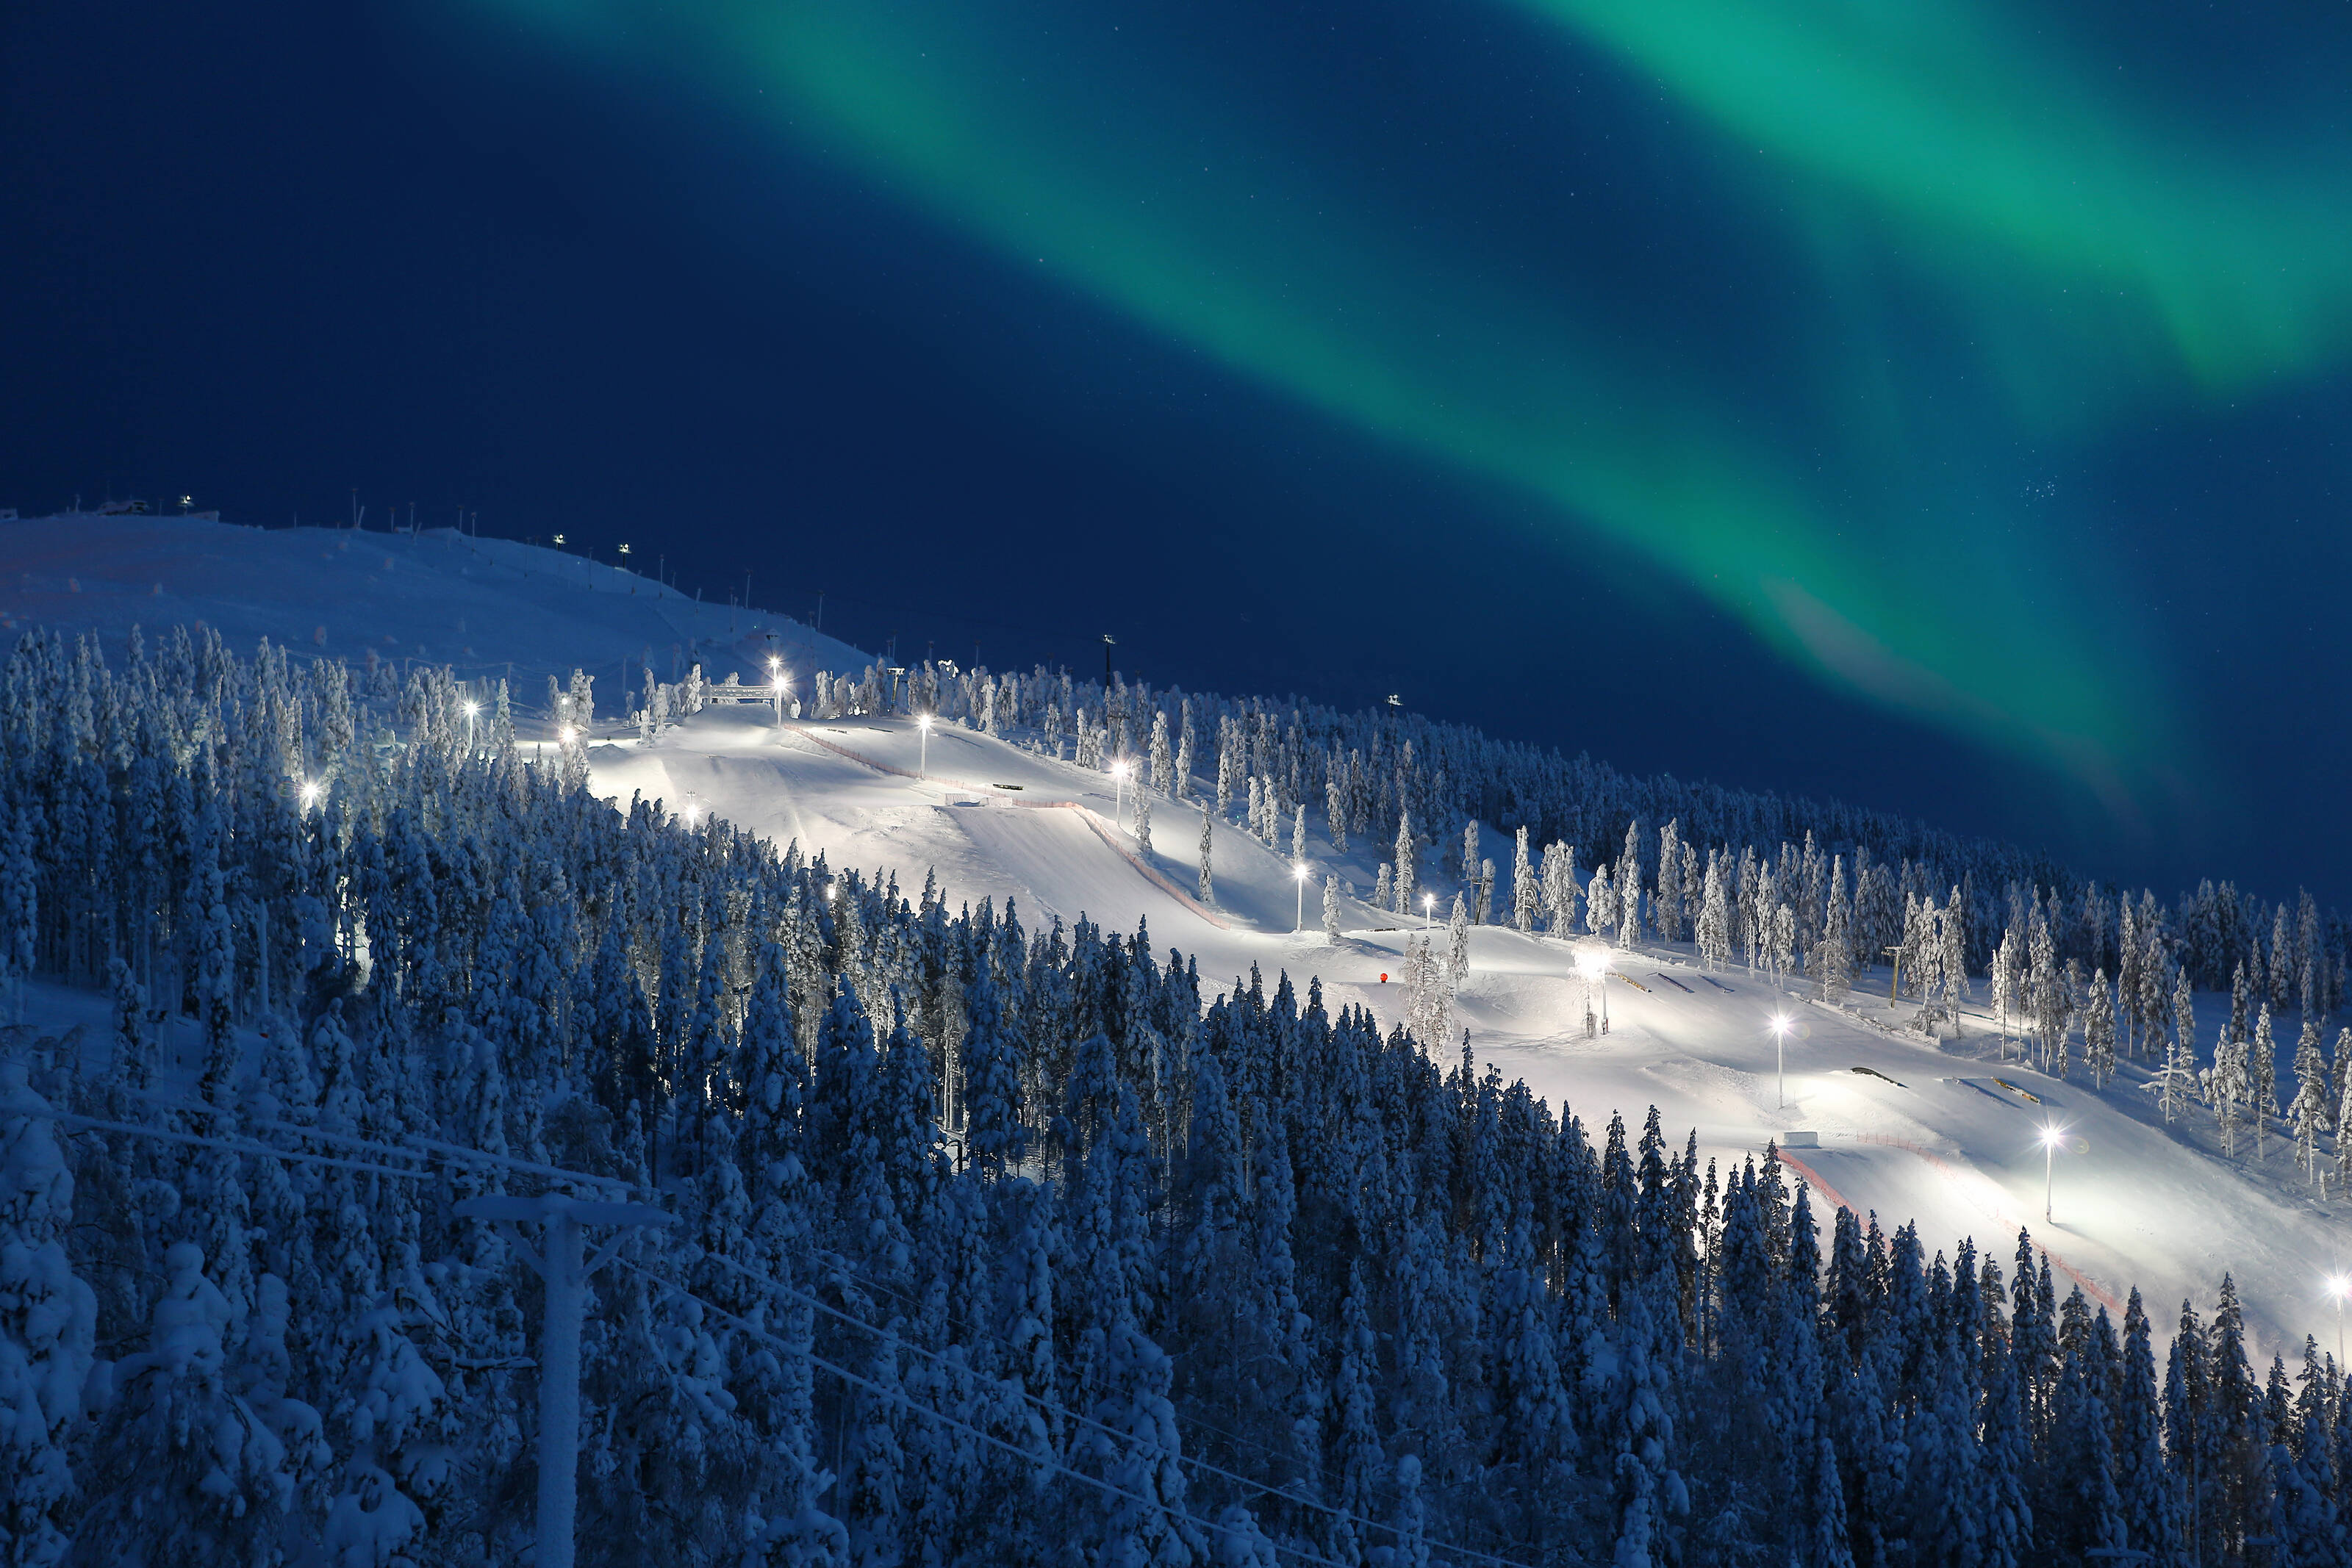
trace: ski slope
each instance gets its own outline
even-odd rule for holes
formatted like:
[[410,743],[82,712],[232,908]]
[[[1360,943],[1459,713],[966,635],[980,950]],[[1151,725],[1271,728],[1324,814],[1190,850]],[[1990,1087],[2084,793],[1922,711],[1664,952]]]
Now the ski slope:
[[[1694,1128],[1704,1155],[1737,1162],[1776,1140],[1823,1199],[1917,1226],[1930,1253],[1968,1236],[2006,1266],[2022,1226],[2093,1298],[2115,1308],[2136,1282],[2160,1329],[2189,1297],[2206,1311],[2225,1269],[2238,1279],[2260,1354],[2292,1353],[2307,1333],[2333,1344],[2335,1308],[2321,1281],[2345,1263],[2343,1205],[2307,1187],[2283,1143],[2226,1161],[2210,1148],[2209,1117],[2168,1129],[2134,1066],[2103,1093],[2000,1060],[1990,1019],[1972,1018],[1965,1039],[1939,1043],[1895,1030],[1915,1009],[1884,1000],[1885,971],[1864,972],[1843,1009],[1781,992],[1746,972],[1703,974],[1687,949],[1653,945],[1611,954],[1606,1034],[1588,1039],[1577,942],[1478,927],[1454,1013],[1477,1055],[1600,1131],[1616,1111],[1633,1127],[1654,1103],[1671,1137]],[[680,813],[708,813],[915,890],[932,873],[951,901],[1013,903],[1030,929],[1084,917],[1194,956],[1212,993],[1249,974],[1321,979],[1328,1007],[1363,1004],[1386,1024],[1405,1015],[1404,945],[1419,925],[1345,898],[1339,942],[1324,938],[1320,891],[1328,874],[1368,889],[1375,856],[1339,853],[1317,833],[1303,902],[1287,854],[1221,821],[1215,829],[1213,904],[1196,900],[1199,807],[1154,797],[1150,850],[1133,835],[1133,785],[953,726],[923,736],[905,716],[781,722],[768,706],[715,706],[645,747],[634,729],[601,722],[590,755],[593,789],[623,804],[638,793]],[[240,645],[267,637],[301,652],[448,663],[465,674],[513,674],[525,705],[541,674],[617,669],[699,657],[710,677],[757,679],[772,645],[801,670],[857,668],[864,657],[779,615],[704,604],[612,568],[507,541],[316,529],[260,530],[167,518],[64,517],[0,524],[0,622],[127,635],[131,625],[204,621]],[[2066,1129],[2045,1222],[2043,1126]],[[1789,1015],[1784,1104],[1769,1019]],[[44,991],[62,1018],[100,1003]],[[1481,850],[1507,868],[1510,844],[1490,833]],[[1424,876],[1447,907],[1453,884]]]
[[[2162,1124],[2134,1069],[2101,1093],[1996,1057],[1992,1020],[1977,1016],[1961,1040],[1936,1042],[1890,1028],[1914,1009],[1867,997],[1868,972],[1847,1008],[1832,1008],[1738,970],[1707,976],[1685,946],[1610,949],[1607,1035],[1587,1039],[1578,951],[1591,944],[1486,926],[1471,932],[1472,969],[1454,1007],[1476,1055],[1581,1117],[1596,1134],[1616,1111],[1634,1128],[1652,1103],[1675,1138],[1695,1129],[1703,1155],[1735,1162],[1799,1134],[1783,1155],[1825,1200],[1917,1225],[1930,1254],[1969,1236],[2007,1267],[2021,1228],[2095,1301],[2116,1312],[2136,1283],[2161,1324],[2189,1297],[2206,1310],[2223,1270],[2235,1274],[2265,1356],[2335,1328],[2321,1280],[2341,1261],[2342,1206],[2305,1189],[2288,1146],[2273,1139],[2265,1162],[2227,1162]],[[1186,894],[1197,876],[1198,808],[1155,798],[1149,854],[1120,826],[1114,780],[964,729],[935,729],[923,780],[920,736],[910,719],[878,717],[803,724],[719,712],[700,716],[652,746],[608,744],[591,753],[594,788],[624,800],[635,791],[824,852],[834,866],[895,875],[910,894],[930,871],[952,901],[1012,900],[1029,926],[1083,916],[1128,932],[1147,922],[1156,948],[1194,956],[1212,995],[1250,972],[1319,977],[1328,1007],[1362,1004],[1387,1024],[1404,1016],[1403,944],[1421,925],[1347,899],[1340,942],[1321,932],[1321,878],[1331,872],[1367,884],[1370,867],[1316,839],[1301,935],[1289,862],[1237,828],[1217,828],[1213,920]],[[2044,1126],[2065,1129],[2044,1220]],[[1790,1017],[1784,1106],[1769,1019]]]

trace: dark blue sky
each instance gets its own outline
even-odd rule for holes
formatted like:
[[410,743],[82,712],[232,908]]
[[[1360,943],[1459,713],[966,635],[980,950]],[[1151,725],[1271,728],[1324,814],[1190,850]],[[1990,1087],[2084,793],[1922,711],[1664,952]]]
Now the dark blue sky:
[[[2015,89],[2065,110],[2012,116],[1963,62],[2022,23],[1996,10],[1943,13],[1943,35],[1840,39],[1881,76],[1852,80],[1738,37],[1703,52],[1660,41],[1610,0],[1425,5],[853,6],[711,5],[707,27],[629,4],[185,7],[31,0],[0,14],[0,505],[179,492],[263,526],[387,510],[665,557],[679,583],[804,612],[824,591],[826,628],[869,645],[1095,666],[1103,631],[1152,680],[1364,703],[1394,689],[1423,711],[1647,769],[1839,795],[2056,849],[2087,871],[2172,890],[2200,873],[2350,903],[2342,596],[2352,266],[2326,216],[2352,187],[2334,162],[2352,55],[2336,27],[2220,39],[2190,11],[2086,12],[2024,54]],[[1956,125],[2024,125],[1956,161],[1934,116],[1874,124],[1924,57]],[[1772,116],[1778,69],[1802,100],[1853,115]],[[2081,188],[2103,203],[2092,220],[2048,193]]]

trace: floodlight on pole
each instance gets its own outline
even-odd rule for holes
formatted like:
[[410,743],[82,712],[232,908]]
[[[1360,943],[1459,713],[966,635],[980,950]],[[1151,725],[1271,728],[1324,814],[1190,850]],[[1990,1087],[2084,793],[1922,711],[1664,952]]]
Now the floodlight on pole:
[[567,746],[571,745],[574,740],[578,732],[572,725],[567,724],[560,727],[559,734],[560,742]]
[[1589,945],[1579,948],[1575,961],[1586,985],[1586,1038],[1592,1038],[1595,1022],[1592,1003],[1593,989],[1598,986],[1601,1003],[1598,1031],[1605,1035],[1608,1031],[1605,980],[1612,962],[1608,949],[1595,945]]
[[1124,826],[1124,786],[1129,771],[1129,764],[1123,758],[1111,763],[1110,770],[1116,780],[1116,791],[1115,821]]
[[781,728],[784,716],[783,707],[789,687],[789,677],[777,665],[777,661],[772,658],[770,662],[772,673],[771,683],[777,727]]
[[2339,1271],[2328,1277],[2326,1282],[2326,1290],[2335,1301],[2338,1323],[2338,1352],[2337,1364],[2340,1368],[2345,1363],[2345,1320],[2347,1297],[2352,1297],[2352,1277]]
[[1433,921],[1434,898],[1433,894],[1424,893],[1422,897],[1424,907],[1424,930],[1430,929]]
[[306,808],[314,807],[321,795],[321,785],[314,780],[303,782],[299,790],[301,804]]
[[928,779],[928,741],[934,721],[930,713],[919,716],[918,725],[920,735],[920,758],[919,764],[919,776]]
[[1776,1062],[1779,1082],[1779,1104],[1785,1109],[1785,1040],[1793,1022],[1786,1013],[1777,1013],[1769,1020],[1776,1042]]
[[2039,1134],[2039,1140],[2045,1153],[2045,1221],[2054,1223],[2053,1216],[2053,1195],[2054,1181],[2054,1155],[2064,1140],[2065,1127],[2055,1124],[2044,1124]]
[[1303,899],[1304,888],[1310,874],[1311,868],[1303,862],[1294,865],[1293,872],[1297,894],[1297,911],[1295,920],[1295,933],[1303,932]]
[[468,723],[468,753],[474,748],[476,731],[476,721],[480,710],[480,705],[478,701],[468,699],[463,706]]

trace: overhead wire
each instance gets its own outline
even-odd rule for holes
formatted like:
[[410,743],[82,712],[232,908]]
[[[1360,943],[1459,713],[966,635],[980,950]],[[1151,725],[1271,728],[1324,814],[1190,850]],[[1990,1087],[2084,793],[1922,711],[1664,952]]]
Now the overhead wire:
[[[900,1408],[960,1431],[1038,1468],[1053,1470],[1078,1482],[1211,1533],[1227,1529],[1175,1506],[1076,1469],[1057,1458],[1040,1455],[950,1415],[918,1402],[900,1389],[893,1389],[788,1342],[667,1278],[622,1257],[613,1261],[696,1303],[756,1339],[791,1354],[805,1354],[809,1362],[850,1384],[884,1397]],[[1261,1536],[1272,1549],[1317,1568],[1346,1568],[1337,1561],[1267,1536]]]
[[[1175,1455],[1179,1464],[1364,1529],[1378,1531],[1402,1538],[1405,1532],[1394,1525],[1383,1523],[1219,1467],[1207,1460]],[[810,1294],[760,1273],[719,1253],[706,1251],[702,1257],[771,1291],[802,1303],[876,1336],[887,1333]],[[1023,1391],[1022,1398],[1081,1427],[1096,1430],[1120,1441],[1132,1441],[1115,1428],[1034,1394]],[[1442,1550],[1465,1560],[1493,1564],[1499,1568],[1527,1568],[1523,1563],[1468,1548],[1425,1542],[1433,1550]],[[943,1355],[901,1339],[901,1347],[920,1357],[944,1365],[954,1365]]]

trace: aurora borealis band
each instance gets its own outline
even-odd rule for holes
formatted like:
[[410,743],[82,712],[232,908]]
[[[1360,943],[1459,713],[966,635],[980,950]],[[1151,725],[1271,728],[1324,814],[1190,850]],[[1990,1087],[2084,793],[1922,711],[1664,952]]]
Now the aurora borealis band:
[[2116,875],[2325,882],[2352,905],[2352,839],[2331,831],[2352,747],[2334,672],[2352,665],[2340,598],[2352,363],[2352,19],[2156,5],[1705,0],[366,0],[348,10],[268,1],[216,27],[146,0],[87,14],[41,0],[3,40],[42,67],[0,110],[0,185],[17,199],[0,286],[54,302],[14,325],[36,376],[0,387],[0,474],[60,499],[121,476],[283,521],[395,489],[507,531],[613,543],[667,528],[667,560],[718,594],[741,571],[803,612],[822,586],[848,635],[1003,663],[1097,657],[1103,631],[1155,682],[1411,705],[1633,768],[1842,796],[2022,841]]
[[[1525,0],[1558,33],[1563,91],[1593,70],[1575,52],[1590,45],[1685,105],[1696,126],[1652,130],[1644,172],[1719,208],[1734,254],[1692,269],[1705,312],[1738,309],[1745,273],[1781,316],[1757,366],[1755,331],[1716,340],[1687,329],[1670,291],[1630,301],[1583,256],[1573,220],[1518,225],[1450,199],[1446,181],[1486,187],[1490,204],[1563,200],[1557,166],[1535,132],[1517,143],[1529,173],[1437,156],[1403,181],[1367,167],[1312,102],[1267,100],[1276,66],[1231,62],[1163,16],[1072,6],[732,0],[673,10],[600,0],[485,0],[615,72],[653,73],[729,102],[747,130],[854,164],[911,207],[1241,374],[1387,442],[1549,503],[1564,586],[1583,529],[1628,543],[1744,620],[1770,646],[1868,697],[2051,762],[2124,806],[2175,741],[2165,693],[2146,675],[2157,632],[2100,591],[2089,562],[1966,451],[1986,431],[2063,444],[2127,408],[2185,405],[2326,368],[2352,328],[2352,182],[2196,144],[2059,53],[2015,48],[1983,7],[1752,6],[1729,0]],[[1923,375],[1918,333],[1967,345]]]

